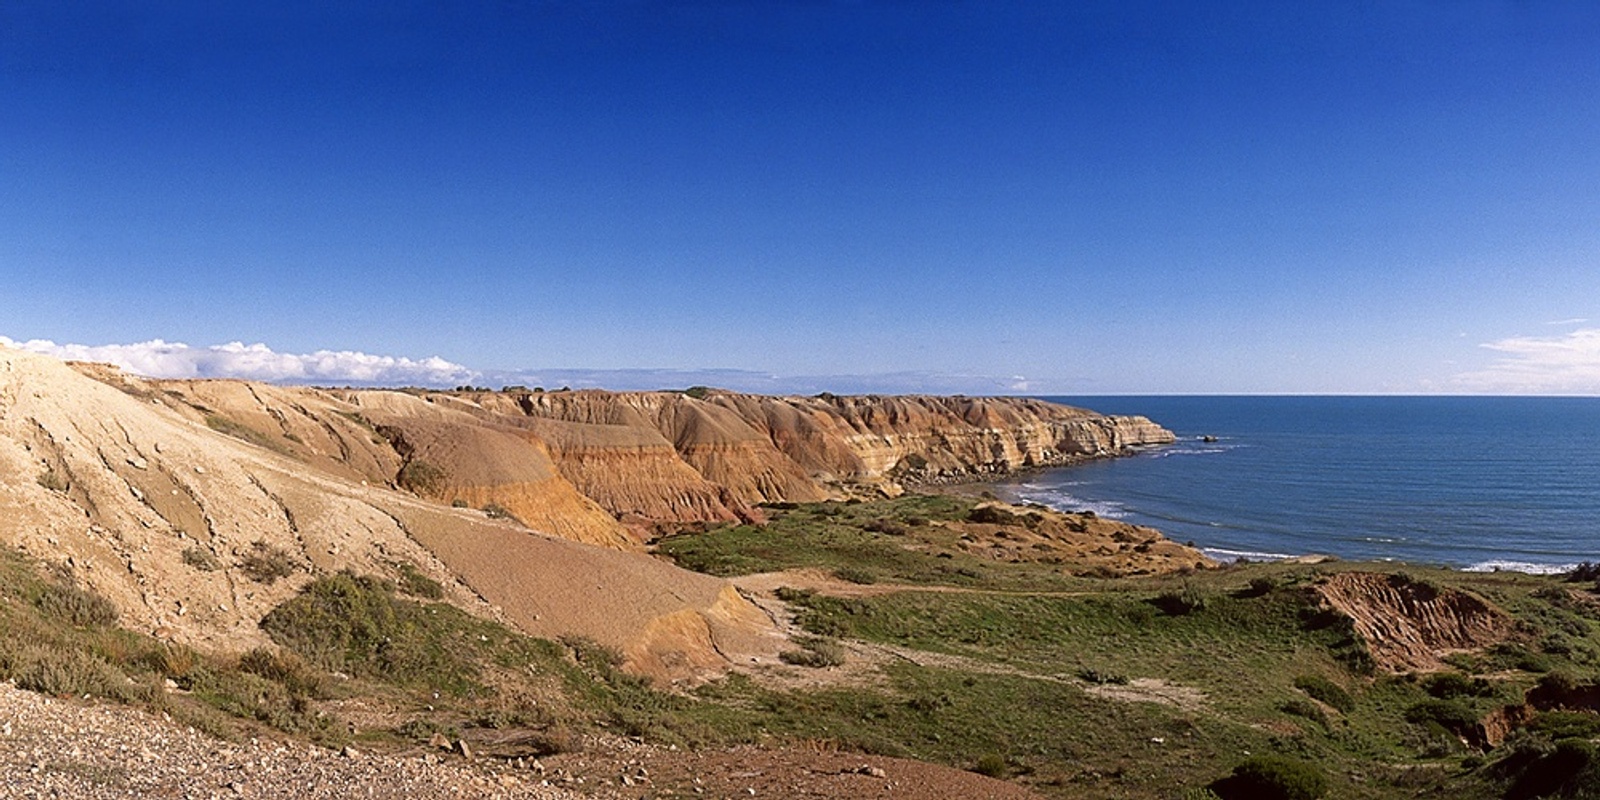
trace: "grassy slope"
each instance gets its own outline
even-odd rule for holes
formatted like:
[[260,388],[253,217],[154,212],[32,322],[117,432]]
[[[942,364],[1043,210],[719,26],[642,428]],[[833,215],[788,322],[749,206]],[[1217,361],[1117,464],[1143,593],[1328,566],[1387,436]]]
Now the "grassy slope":
[[[724,574],[811,567],[871,580],[977,588],[959,593],[909,590],[859,599],[789,591],[801,625],[815,633],[960,658],[953,670],[897,665],[886,669],[891,689],[835,736],[865,743],[892,741],[909,755],[965,766],[996,752],[1021,779],[1062,797],[1166,797],[1221,777],[1248,753],[1281,753],[1322,765],[1339,797],[1402,797],[1426,790],[1493,796],[1508,783],[1492,764],[1512,750],[1477,754],[1440,726],[1405,719],[1414,706],[1433,701],[1427,677],[1374,675],[1360,643],[1341,619],[1317,612],[1310,586],[1328,571],[1387,568],[1382,565],[1250,565],[1164,578],[1092,580],[1054,573],[1045,565],[996,563],[970,557],[938,558],[937,533],[884,535],[861,529],[874,519],[959,519],[968,501],[939,496],[851,506],[811,506],[785,510],[768,528],[739,527],[662,541],[660,548],[686,565]],[[1480,692],[1445,701],[1474,718],[1521,699],[1524,691],[1551,669],[1592,681],[1599,664],[1594,607],[1582,601],[1589,591],[1551,579],[1513,574],[1478,575],[1409,567],[1412,577],[1477,593],[1513,614],[1524,634],[1520,642],[1450,660],[1463,674],[1489,677]],[[1094,683],[1154,678],[1202,691],[1207,701],[1198,709],[1107,699],[1091,694]],[[1352,701],[1344,711],[1314,699],[1301,687],[1317,683],[1342,688]],[[1549,744],[1526,736],[1513,746],[1539,752]],[[807,708],[806,714],[823,719],[830,710]]]
[[[403,746],[442,732],[453,738],[512,733],[515,744],[500,755],[540,754],[574,746],[580,733],[606,731],[688,746],[751,742],[824,742],[865,751],[916,757],[1008,776],[1058,797],[1173,797],[1223,776],[1248,753],[1281,753],[1321,765],[1337,797],[1386,798],[1440,792],[1462,796],[1531,796],[1506,764],[1557,766],[1588,757],[1571,741],[1555,750],[1556,733],[1524,734],[1518,745],[1487,754],[1473,753],[1435,723],[1407,721],[1408,712],[1430,698],[1425,678],[1370,676],[1348,628],[1311,606],[1309,588],[1324,571],[1354,566],[1255,565],[1162,578],[1094,579],[1068,575],[1049,565],[1000,563],[961,553],[938,520],[963,518],[971,503],[942,496],[782,509],[768,528],[735,527],[663,541],[660,549],[684,563],[726,575],[806,566],[835,571],[858,581],[912,584],[907,589],[861,599],[786,591],[803,625],[828,640],[849,637],[901,655],[885,659],[876,681],[780,691],[736,674],[686,695],[665,693],[617,670],[616,656],[590,643],[535,640],[429,599],[429,587],[403,571],[388,577],[326,575],[262,623],[284,649],[221,660],[115,628],[100,602],[15,555],[0,554],[0,676],[52,694],[89,694],[156,709],[223,736],[251,735],[265,726],[330,745]],[[1526,635],[1520,644],[1454,660],[1463,673],[1489,679],[1472,693],[1447,701],[1472,716],[1516,699],[1548,669],[1592,681],[1600,667],[1600,642],[1588,588],[1537,577],[1411,570],[1416,577],[1477,592],[1513,614]],[[1152,678],[1204,695],[1198,706],[1109,698],[1099,692],[1137,690]],[[1581,738],[1595,733],[1592,716],[1562,723]],[[353,732],[342,714],[354,707],[368,727]],[[1302,685],[1338,686],[1316,692],[1344,709],[1313,700]]]

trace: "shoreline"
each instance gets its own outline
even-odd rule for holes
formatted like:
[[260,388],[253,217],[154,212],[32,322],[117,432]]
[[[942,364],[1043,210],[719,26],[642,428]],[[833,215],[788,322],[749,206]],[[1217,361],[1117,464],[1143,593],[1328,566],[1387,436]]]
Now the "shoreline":
[[[1219,564],[1278,563],[1309,564],[1329,563],[1366,564],[1446,570],[1474,574],[1512,573],[1541,576],[1557,576],[1570,573],[1582,564],[1583,560],[1548,563],[1523,560],[1510,557],[1494,557],[1465,564],[1375,557],[1354,558],[1326,552],[1286,553],[1241,550],[1206,544],[1191,539],[1181,542],[1195,548]],[[998,491],[1000,484],[1055,470],[1081,466],[1100,461],[1127,458],[1185,441],[1180,437],[1177,442],[1131,449],[1125,452],[1095,456],[1084,456],[1068,463],[1028,466],[987,478],[905,485],[905,492],[997,500],[1018,505],[1035,504],[1063,513],[1076,513],[1091,509],[1058,506],[1050,503]],[[1162,526],[1143,523],[1131,523],[1155,529],[1171,541],[1180,541]]]

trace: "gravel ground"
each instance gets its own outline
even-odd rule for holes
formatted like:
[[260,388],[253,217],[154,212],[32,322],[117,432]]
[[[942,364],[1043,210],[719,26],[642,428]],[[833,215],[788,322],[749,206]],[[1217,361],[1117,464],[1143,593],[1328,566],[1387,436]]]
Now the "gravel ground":
[[307,745],[260,740],[243,743],[226,742],[130,708],[57,699],[18,689],[9,682],[0,684],[0,798],[133,798],[338,798],[530,798],[568,800],[580,797],[563,789],[542,785],[543,779],[530,771],[509,770],[503,763],[471,765],[457,758],[371,756],[358,752],[336,753]]

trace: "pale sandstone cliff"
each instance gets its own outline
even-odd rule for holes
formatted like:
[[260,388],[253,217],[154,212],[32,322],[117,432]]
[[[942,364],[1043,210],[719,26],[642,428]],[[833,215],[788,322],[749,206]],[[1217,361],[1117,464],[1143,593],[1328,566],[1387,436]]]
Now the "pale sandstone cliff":
[[[442,503],[501,509],[534,529],[618,549],[638,549],[662,525],[762,520],[761,503],[805,502],[863,494],[897,494],[910,485],[977,479],[1126,452],[1130,447],[1171,442],[1171,434],[1143,417],[1114,417],[1031,399],[903,396],[780,397],[721,392],[448,392],[314,389],[264,386],[236,381],[134,381],[181,414],[296,457],[339,476],[398,486]],[[132,380],[101,370],[101,380]]]
[[[97,382],[53,359],[0,347],[0,545],[19,548],[115,602],[122,625],[215,651],[235,652],[267,643],[257,621],[317,576],[343,570],[394,576],[404,563],[444,584],[447,600],[480,615],[500,617],[537,636],[582,635],[619,648],[638,671],[669,678],[690,677],[725,666],[726,658],[775,653],[780,640],[768,619],[721,580],[682,570],[652,558],[547,536],[472,509],[459,509],[394,490],[361,475],[392,475],[407,458],[366,422],[342,415],[354,407],[328,393],[226,382],[149,383],[88,366]],[[409,446],[445,459],[459,446],[473,450],[459,465],[464,485],[527,486],[542,508],[554,497],[617,525],[561,479],[533,446],[514,434],[472,424],[469,412],[393,393],[361,394],[375,418],[387,412],[406,419]],[[264,580],[247,566],[251,556],[267,552],[291,566],[285,578]],[[486,452],[482,474],[465,469]]]
[[[723,392],[455,392],[311,389],[222,380],[149,382],[101,365],[69,364],[0,347],[0,543],[22,547],[114,599],[127,625],[202,646],[236,650],[265,641],[255,622],[317,575],[344,569],[391,575],[404,562],[445,583],[452,601],[543,636],[578,632],[624,650],[634,668],[674,678],[710,669],[729,654],[776,651],[769,621],[721,580],[685,572],[637,553],[656,525],[761,519],[759,504],[900,491],[905,484],[960,479],[1117,453],[1128,447],[1171,441],[1171,435],[1142,417],[1114,417],[1027,399],[903,397],[766,397]],[[273,582],[251,578],[246,562],[264,548],[293,563],[291,577]]]

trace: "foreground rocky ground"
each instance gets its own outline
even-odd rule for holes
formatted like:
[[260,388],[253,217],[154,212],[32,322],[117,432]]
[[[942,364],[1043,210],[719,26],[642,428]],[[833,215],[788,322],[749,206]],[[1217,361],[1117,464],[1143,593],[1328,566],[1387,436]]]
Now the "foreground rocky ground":
[[557,800],[579,796],[557,787],[542,785],[539,776],[491,770],[430,754],[413,757],[373,756],[355,750],[339,753],[303,744],[253,739],[243,744],[222,741],[128,707],[52,698],[22,690],[9,683],[0,684],[0,798],[455,798],[534,798]]
[[348,747],[343,753],[300,743],[259,739],[238,743],[219,740],[164,719],[124,706],[45,696],[0,682],[0,798],[340,798],[510,798],[548,800],[676,797],[905,798],[928,800],[953,797],[1025,800],[1038,796],[1021,787],[960,770],[915,761],[820,750],[741,747],[690,752],[620,740],[593,743],[582,751],[532,763],[483,759],[471,760],[445,753],[377,754]]

